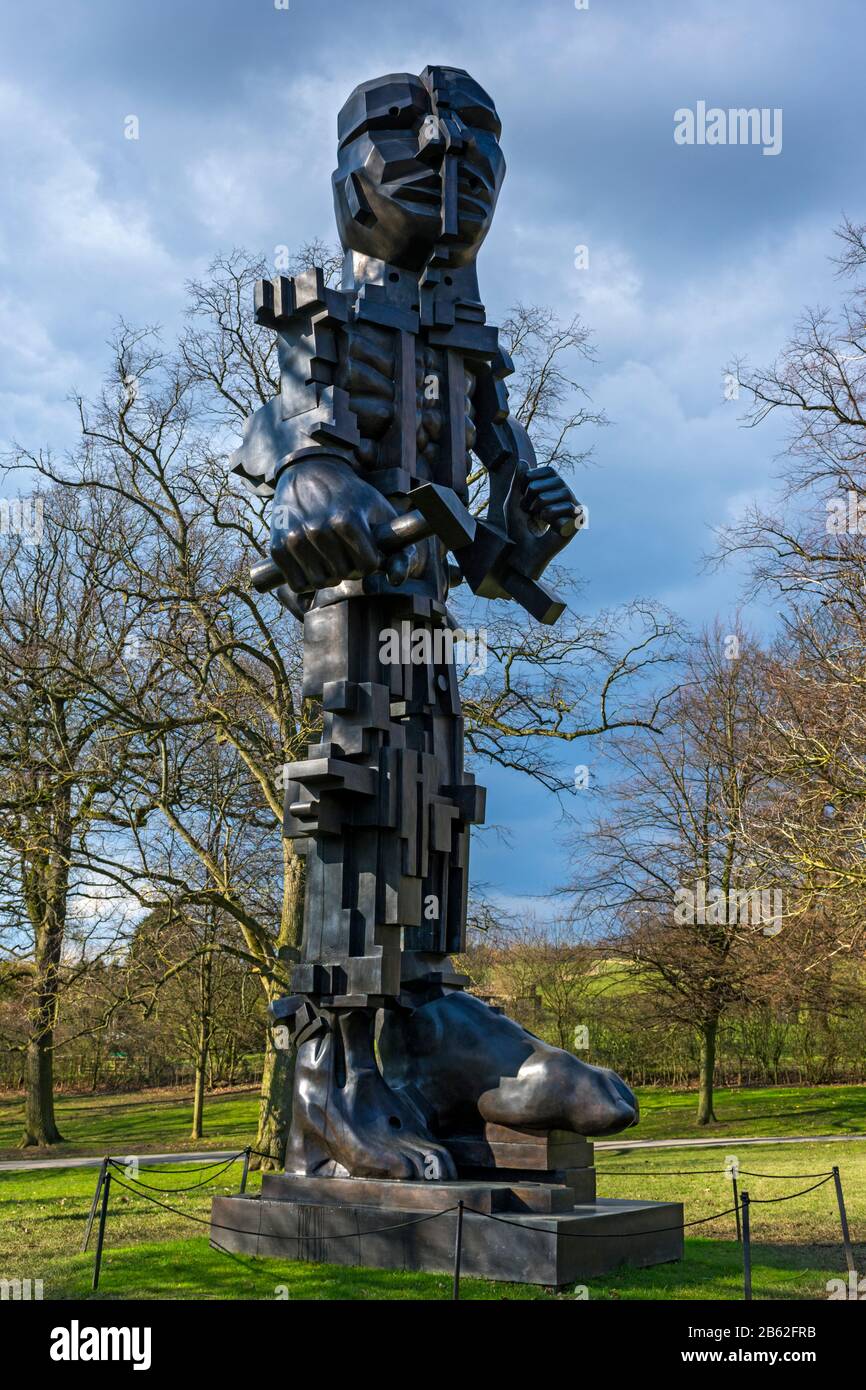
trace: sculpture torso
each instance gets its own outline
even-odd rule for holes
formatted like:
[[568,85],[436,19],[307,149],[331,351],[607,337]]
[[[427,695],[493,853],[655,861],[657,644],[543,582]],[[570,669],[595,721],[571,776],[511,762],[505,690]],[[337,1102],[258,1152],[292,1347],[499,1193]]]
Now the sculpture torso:
[[[380,465],[380,442],[394,424],[396,412],[396,365],[400,342],[397,332],[360,321],[349,328],[340,339],[340,361],[335,380],[348,391],[350,409],[357,419],[361,442],[354,452],[364,470],[376,470]],[[474,416],[475,374],[463,363],[463,396],[452,403],[441,384],[447,380],[447,359],[444,349],[429,344],[423,332],[415,339],[415,434],[418,480],[438,482],[451,486],[451,475],[443,476],[441,443],[449,428],[449,414],[452,409],[463,414],[466,452],[464,468],[468,474],[470,451],[474,448],[477,435]]]

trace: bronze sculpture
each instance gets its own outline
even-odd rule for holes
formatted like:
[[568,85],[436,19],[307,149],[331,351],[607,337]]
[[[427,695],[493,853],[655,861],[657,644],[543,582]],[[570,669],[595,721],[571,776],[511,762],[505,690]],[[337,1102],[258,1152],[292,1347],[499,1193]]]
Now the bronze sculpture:
[[[544,569],[581,526],[581,508],[554,469],[538,466],[527,432],[509,412],[506,380],[513,367],[485,313],[478,291],[475,257],[490,227],[505,169],[498,116],[491,98],[465,71],[433,66],[420,75],[394,74],[358,85],[339,114],[334,201],[345,261],[342,286],[330,289],[319,269],[258,284],[257,317],[278,334],[281,394],[250,418],[233,468],[259,495],[272,496],[270,560],[253,571],[257,588],[271,590],[304,625],[304,692],[323,707],[322,741],[290,769],[283,828],[307,863],[304,942],[290,997],[273,1010],[291,1028],[297,1052],[293,1119],[285,1172],[302,1176],[448,1180],[457,1177],[459,1144],[493,1126],[590,1134],[614,1133],[636,1121],[636,1100],[620,1078],[546,1045],[468,994],[448,958],[465,944],[469,828],[484,819],[484,793],[463,769],[461,706],[453,661],[384,659],[381,635],[407,622],[431,638],[454,626],[446,605],[450,584],[465,581],[481,597],[515,601],[538,621],[555,622],[564,606],[539,583]],[[467,510],[470,450],[489,472],[489,503],[483,520]]]
[[[284,1174],[264,1174],[260,1195],[217,1196],[212,1205],[212,1241],[242,1253],[385,1267],[442,1270],[461,1260],[467,1273],[560,1286],[628,1262],[646,1265],[682,1257],[682,1204],[597,1198],[590,1135],[613,1134],[637,1121],[637,1101],[619,1077],[547,1044],[466,991],[449,958],[465,944],[469,828],[484,818],[484,792],[463,769],[463,727],[446,604],[450,585],[463,581],[480,597],[516,602],[539,622],[555,622],[565,606],[539,582],[546,566],[580,528],[581,508],[552,468],[538,467],[527,432],[509,413],[506,384],[511,365],[479,297],[474,259],[490,225],[504,172],[499,120],[490,96],[462,69],[430,66],[420,77],[397,73],[357,86],[341,111],[334,199],[345,259],[341,289],[329,288],[320,269],[258,283],[257,317],[278,335],[281,394],[249,418],[233,467],[259,495],[272,498],[270,559],[255,565],[252,578],[304,623],[304,693],[322,705],[322,740],[289,769],[283,831],[306,857],[304,940],[291,995],[271,1007],[297,1047],[292,1120]],[[484,518],[466,508],[469,452],[488,470],[488,501]],[[385,640],[408,628],[412,642]]]

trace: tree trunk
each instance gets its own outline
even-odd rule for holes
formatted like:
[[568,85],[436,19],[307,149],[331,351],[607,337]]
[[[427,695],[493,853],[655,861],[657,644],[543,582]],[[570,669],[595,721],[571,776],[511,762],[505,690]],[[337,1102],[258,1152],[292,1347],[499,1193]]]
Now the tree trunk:
[[62,919],[57,912],[49,909],[34,931],[36,972],[34,997],[30,1018],[30,1034],[27,1045],[25,1075],[26,1092],[24,1132],[19,1147],[52,1145],[64,1141],[54,1119],[54,1076],[53,1072],[54,1034],[58,1004],[58,976],[63,934]]
[[702,1126],[716,1120],[713,1103],[714,1081],[718,1019],[707,1022],[702,1028],[700,1035],[699,1093],[697,1123]]
[[[273,1031],[269,1022],[267,1030],[258,1127],[255,1148],[270,1158],[254,1157],[254,1164],[266,1171],[281,1168],[285,1160],[285,1151],[291,1122],[294,1067],[294,1053],[277,1049],[274,1045]],[[277,943],[279,957],[286,967],[299,959],[303,930],[304,886],[304,859],[295,854],[291,841],[284,839],[282,843],[284,878],[282,913]],[[279,997],[280,991],[273,988],[269,991],[269,1000]]]
[[203,1135],[203,1116],[207,1055],[207,1044],[204,1023],[200,1024],[198,1049],[195,1068],[192,1127],[190,1137],[194,1139],[201,1139]]
[[[33,1000],[29,1013],[30,1030],[26,1060],[25,1125],[20,1147],[51,1145],[64,1141],[55,1123],[53,1062],[54,1034],[58,1014],[61,962],[65,927],[72,830],[70,814],[70,791],[68,786],[62,791],[54,794],[49,827],[44,837],[50,843],[50,851],[39,848],[22,855],[23,894],[33,933],[34,953]],[[55,711],[55,717],[62,724],[63,712],[61,703]]]
[[53,1082],[53,1032],[50,1028],[43,1031],[35,1031],[27,1046],[25,1077],[26,1081],[25,1130],[19,1147],[44,1146],[64,1142],[55,1122]]
[[91,1091],[95,1092],[97,1089],[101,1068],[101,1049],[99,1037],[96,1037],[95,1044],[93,1067],[91,1075]]
[[193,1109],[191,1139],[201,1139],[203,1135],[203,1113],[211,1031],[213,957],[207,952],[201,956],[199,971],[199,1024],[196,1054]]
[[292,1113],[294,1053],[274,1047],[272,1027],[267,1028],[265,1057],[262,1080],[258,1130],[254,1147],[269,1158],[258,1157],[255,1165],[268,1172],[283,1167]]

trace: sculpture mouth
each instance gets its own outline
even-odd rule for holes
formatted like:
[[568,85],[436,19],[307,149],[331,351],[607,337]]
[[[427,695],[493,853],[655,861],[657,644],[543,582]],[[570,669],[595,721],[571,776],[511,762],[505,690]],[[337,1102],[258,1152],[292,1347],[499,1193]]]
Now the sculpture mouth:
[[419,176],[410,176],[394,185],[391,195],[394,202],[403,207],[414,215],[441,212],[442,198],[442,188],[441,177],[436,173],[426,172]]
[[490,214],[493,202],[492,192],[482,177],[470,166],[462,166],[459,174],[457,206],[460,213],[484,221]]
[[[439,211],[442,205],[443,189],[441,174],[427,172],[419,177],[410,177],[394,185],[391,195],[394,201],[414,214]],[[482,176],[471,167],[461,166],[457,182],[457,209],[460,216],[474,221],[483,222],[490,217],[493,204],[493,193]]]

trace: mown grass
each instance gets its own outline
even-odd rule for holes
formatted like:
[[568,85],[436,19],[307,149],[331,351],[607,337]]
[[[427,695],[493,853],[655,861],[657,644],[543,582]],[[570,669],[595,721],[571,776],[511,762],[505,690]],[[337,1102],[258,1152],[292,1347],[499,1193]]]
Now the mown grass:
[[[860,1259],[866,1269],[866,1140],[846,1143],[807,1143],[787,1146],[757,1145],[704,1148],[602,1152],[595,1156],[599,1196],[683,1201],[687,1221],[696,1221],[734,1206],[731,1179],[723,1172],[727,1156],[735,1156],[740,1165],[739,1190],[748,1192],[753,1204],[751,1222],[753,1239],[783,1245],[841,1250],[840,1218],[832,1179],[815,1188],[835,1165],[839,1167],[852,1239],[860,1242]],[[736,1233],[734,1213],[696,1228],[696,1234],[722,1240]],[[767,1202],[788,1195],[791,1200]],[[755,1178],[755,1173],[777,1175]]]
[[192,1098],[188,1091],[172,1089],[128,1093],[60,1096],[56,1103],[57,1123],[65,1142],[45,1150],[30,1148],[22,1152],[17,1146],[23,1129],[23,1101],[21,1095],[0,1095],[0,1158],[45,1157],[112,1152],[127,1154],[161,1151],[176,1152],[213,1148],[239,1150],[255,1138],[259,1099],[258,1088],[253,1087],[213,1094],[206,1098],[203,1140],[191,1140]]
[[[205,1237],[106,1249],[98,1293],[91,1293],[92,1255],[75,1254],[54,1261],[45,1280],[45,1299],[120,1300],[141,1299],[170,1300],[449,1300],[453,1291],[449,1274],[420,1274],[247,1258],[211,1249]],[[461,1299],[474,1301],[655,1300],[741,1300],[743,1295],[741,1249],[733,1242],[718,1242],[701,1238],[688,1240],[683,1262],[642,1270],[624,1268],[586,1285],[557,1291],[538,1286],[503,1283],[465,1277],[461,1278]],[[755,1245],[753,1261],[754,1298],[770,1301],[827,1298],[827,1281],[844,1276],[844,1267],[830,1260],[822,1262],[814,1252]]]
[[[191,1192],[175,1191],[206,1176],[169,1166],[139,1174],[155,1187],[173,1190],[147,1194],[183,1213],[168,1211],[116,1181],[112,1185],[100,1298],[365,1299],[443,1299],[451,1296],[448,1275],[378,1271],[240,1257],[209,1248],[206,1227],[188,1219],[206,1220],[213,1193],[236,1191],[239,1166]],[[46,1299],[89,1298],[93,1254],[81,1255],[80,1246],[96,1176],[93,1170],[38,1171],[0,1174],[0,1278],[42,1278]],[[845,1276],[833,1184],[789,1201],[753,1207],[755,1297],[767,1299],[825,1298],[828,1280]],[[641,1271],[625,1267],[588,1283],[589,1299],[738,1299],[742,1297],[742,1256],[734,1237],[734,1219],[732,1215],[687,1231],[685,1260]],[[731,1207],[730,1183],[721,1172],[703,1173],[701,1168],[723,1169],[725,1155],[717,1150],[677,1150],[598,1155],[600,1195],[684,1200],[687,1222]],[[841,1166],[858,1267],[866,1267],[866,1142],[776,1147],[751,1146],[738,1156],[749,1172],[781,1173],[781,1179],[742,1177],[741,1184],[757,1199],[795,1192],[817,1180],[797,1176]],[[575,1298],[580,1293],[463,1279],[463,1297],[482,1300]],[[251,1173],[249,1191],[257,1190],[258,1176]]]
[[818,1087],[775,1087],[740,1089],[721,1088],[715,1094],[715,1108],[718,1120],[706,1126],[697,1127],[696,1120],[697,1098],[695,1093],[651,1088],[640,1090],[641,1119],[639,1125],[621,1137],[627,1139],[704,1138],[757,1136],[766,1137],[860,1134],[866,1133],[866,1086],[835,1085]]

